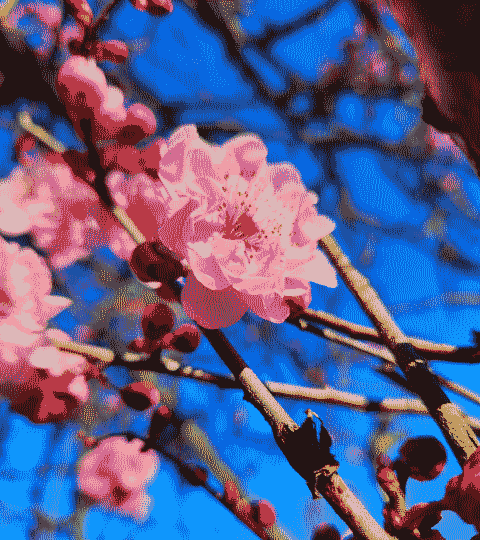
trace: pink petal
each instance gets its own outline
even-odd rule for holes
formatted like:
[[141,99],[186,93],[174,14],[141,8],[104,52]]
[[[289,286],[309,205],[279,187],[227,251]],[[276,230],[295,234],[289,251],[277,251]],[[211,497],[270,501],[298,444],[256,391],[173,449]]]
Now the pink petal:
[[226,289],[219,291],[212,291],[204,286],[190,273],[186,279],[184,287],[181,294],[182,305],[187,315],[193,319],[203,327],[211,329],[227,327],[239,321],[249,308],[242,300],[240,294],[231,288]]
[[244,301],[253,312],[260,317],[275,323],[283,323],[290,314],[290,309],[283,299],[283,297],[276,293],[265,295],[250,295],[246,293],[241,293],[241,296]]

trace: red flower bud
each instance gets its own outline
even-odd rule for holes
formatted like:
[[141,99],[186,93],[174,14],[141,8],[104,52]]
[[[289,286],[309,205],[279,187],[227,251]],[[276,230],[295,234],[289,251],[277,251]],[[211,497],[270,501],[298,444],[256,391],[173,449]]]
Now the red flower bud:
[[174,281],[185,273],[183,266],[174,253],[169,250],[159,242],[146,242],[136,247],[132,254],[130,261],[130,265],[133,271],[140,281],[147,282],[156,281],[154,282],[169,283]]
[[156,129],[156,119],[154,114],[147,106],[137,103],[130,106],[127,110],[127,116],[125,124],[117,138],[120,143],[124,143],[132,145],[135,144],[144,138],[153,134]]
[[174,324],[174,316],[172,310],[167,306],[163,304],[154,304],[147,306],[144,310],[142,320],[142,329],[147,340],[156,340],[162,338],[166,333],[170,332]]
[[265,528],[271,527],[276,521],[276,514],[274,506],[268,501],[264,500],[260,500],[258,501],[252,501],[251,506],[251,516],[254,521],[260,525]]
[[94,55],[97,62],[101,62],[107,60],[118,64],[124,62],[128,57],[129,52],[127,46],[124,42],[117,40],[110,40],[108,41],[97,41],[93,46],[90,52]]
[[195,325],[188,323],[182,325],[172,333],[166,334],[162,340],[164,348],[174,349],[181,352],[188,353],[195,351],[200,343],[200,333],[198,329]]
[[341,536],[336,527],[330,524],[322,523],[315,529],[312,535],[312,540],[340,540]]
[[442,443],[432,436],[422,436],[408,439],[400,448],[400,452],[402,459],[410,469],[410,476],[415,479],[421,481],[431,480],[437,477],[442,471],[445,465],[447,458],[446,452]]
[[239,491],[235,483],[231,481],[227,481],[225,484],[224,493],[224,497],[225,501],[228,505],[233,506],[239,501],[240,497]]
[[154,405],[160,404],[160,393],[153,383],[146,381],[142,381],[133,383],[121,389],[120,394],[123,400],[127,405],[136,410],[141,411],[145,410]]

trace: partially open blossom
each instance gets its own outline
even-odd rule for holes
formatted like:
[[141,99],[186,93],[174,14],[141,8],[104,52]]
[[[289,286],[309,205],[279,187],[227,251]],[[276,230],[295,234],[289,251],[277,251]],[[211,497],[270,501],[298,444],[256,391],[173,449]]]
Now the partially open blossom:
[[249,308],[260,317],[280,324],[290,315],[290,308],[285,300],[293,298],[303,307],[308,307],[311,300],[310,280],[331,287],[337,286],[335,272],[324,254],[317,249],[317,241],[334,230],[334,223],[325,216],[319,216],[315,208],[316,195],[307,191],[296,168],[288,163],[270,165],[266,163],[267,149],[258,137],[250,135],[238,136],[220,146],[208,144],[199,137],[195,126],[182,126],[168,140],[168,148],[160,163],[159,176],[161,183],[156,189],[161,192],[166,215],[158,234],[160,241],[188,263],[192,270],[182,291],[182,304],[187,314],[207,328],[225,327],[237,322]]
[[128,144],[135,144],[146,137],[152,135],[156,129],[156,119],[151,109],[144,105],[139,103],[136,103],[128,107],[127,112],[127,117],[123,128],[118,136],[118,140],[121,142],[125,142]]
[[123,437],[116,436],[105,439],[82,458],[79,465],[78,480],[79,486],[82,491],[102,504],[115,508],[138,519],[142,519],[146,517],[150,509],[151,499],[145,492],[147,484],[153,480],[158,468],[159,459],[156,453],[151,449],[146,452],[141,452],[143,442],[137,438],[129,442]]

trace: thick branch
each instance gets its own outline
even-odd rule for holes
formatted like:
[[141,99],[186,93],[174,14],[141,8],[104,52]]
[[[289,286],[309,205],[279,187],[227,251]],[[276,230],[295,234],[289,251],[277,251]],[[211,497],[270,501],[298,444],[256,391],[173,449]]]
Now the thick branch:
[[338,464],[328,450],[330,444],[322,438],[324,429],[329,440],[330,438],[323,425],[319,442],[311,411],[301,427],[296,424],[230,344],[221,331],[201,328],[204,334],[221,358],[233,373],[245,392],[245,399],[252,402],[270,424],[278,445],[291,465],[307,482],[315,498],[322,494],[339,516],[343,519],[359,539],[392,539],[372,517],[358,498],[351,492],[337,472]]
[[404,373],[413,391],[418,394],[441,429],[461,466],[476,449],[479,445],[479,441],[460,408],[451,402],[441,388],[438,380],[428,367],[424,357],[415,350],[388,312],[385,306],[374,289],[369,282],[351,263],[331,235],[327,235],[319,241],[320,247],[324,250],[350,290],[355,296],[377,329],[379,334],[394,355],[397,363]]

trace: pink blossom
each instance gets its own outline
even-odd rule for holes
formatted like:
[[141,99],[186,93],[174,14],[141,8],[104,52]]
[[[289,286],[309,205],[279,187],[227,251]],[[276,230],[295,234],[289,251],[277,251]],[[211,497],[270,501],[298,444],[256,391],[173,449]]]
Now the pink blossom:
[[46,160],[39,158],[29,167],[16,167],[4,182],[0,184],[0,230],[5,234],[16,235],[30,231],[34,235],[37,245],[47,252],[53,265],[57,267],[64,267],[78,259],[87,256],[96,245],[109,245],[118,256],[128,259],[135,246],[133,241],[107,209],[102,206],[98,197],[93,188],[75,176],[70,168],[65,162],[53,165]]
[[83,373],[86,367],[86,360],[81,356],[57,350],[53,345],[52,339],[70,340],[69,336],[61,331],[45,329],[48,319],[56,315],[71,303],[70,299],[50,295],[52,283],[50,273],[44,261],[30,248],[22,248],[14,243],[8,243],[0,237],[0,263],[3,278],[0,282],[0,392],[11,399],[12,408],[24,414],[36,422],[64,419],[82,402],[88,398],[88,388]]
[[334,230],[334,223],[325,216],[319,216],[314,206],[317,200],[316,194],[307,191],[296,168],[288,163],[270,165],[266,163],[267,149],[258,137],[251,135],[238,136],[220,146],[208,144],[200,138],[194,125],[180,127],[169,139],[167,151],[160,162],[158,191],[166,214],[158,233],[159,240],[188,263],[192,271],[187,278],[182,294],[182,304],[188,315],[207,328],[225,327],[237,322],[249,308],[259,316],[273,322],[281,323],[290,315],[290,308],[286,300],[293,299],[302,307],[308,307],[311,300],[310,280],[331,287],[337,286],[335,272],[322,252],[317,249],[317,240]]
[[156,453],[151,449],[146,452],[140,452],[144,442],[136,438],[129,442],[122,437],[116,436],[105,439],[96,447],[82,458],[79,466],[78,481],[80,489],[88,495],[104,505],[114,507],[138,519],[146,518],[151,505],[151,498],[145,492],[146,485],[153,480],[158,468],[159,459]]
[[114,138],[123,126],[127,117],[127,111],[124,105],[124,97],[121,90],[108,84],[102,70],[98,68],[93,58],[86,59],[81,56],[72,56],[62,66],[57,76],[56,87],[78,134],[83,137],[83,132],[80,126],[80,121],[85,118],[92,120],[93,136],[95,140]]

